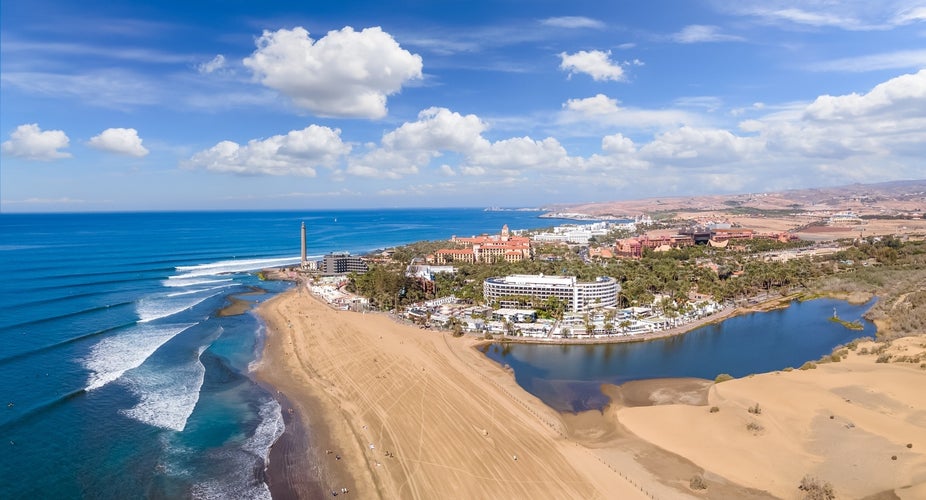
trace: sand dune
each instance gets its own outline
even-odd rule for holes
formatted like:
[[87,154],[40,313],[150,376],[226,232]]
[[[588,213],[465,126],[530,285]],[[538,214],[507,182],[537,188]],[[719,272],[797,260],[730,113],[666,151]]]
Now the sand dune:
[[[798,496],[796,488],[805,473],[832,483],[838,498],[860,498],[891,490],[901,498],[924,498],[926,478],[926,371],[916,363],[876,363],[876,355],[861,355],[854,351],[843,362],[822,364],[813,370],[769,373],[716,384],[710,389],[708,406],[674,405],[621,409],[616,416],[631,432],[667,450],[685,457],[702,467],[739,484],[767,491],[778,497],[791,498]],[[905,349],[909,353],[926,351],[926,336],[895,340],[891,350]],[[757,414],[747,411],[757,403],[761,413]],[[759,426],[752,431],[746,427],[751,421]],[[870,343],[862,343],[858,349],[873,347]],[[711,414],[709,406],[717,406],[720,410]]]

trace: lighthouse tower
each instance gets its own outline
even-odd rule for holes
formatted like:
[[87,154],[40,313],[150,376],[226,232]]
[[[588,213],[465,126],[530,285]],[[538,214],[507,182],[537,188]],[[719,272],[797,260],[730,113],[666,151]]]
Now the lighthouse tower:
[[302,222],[301,229],[301,266],[304,270],[307,266],[307,259],[306,236],[306,227],[304,222]]

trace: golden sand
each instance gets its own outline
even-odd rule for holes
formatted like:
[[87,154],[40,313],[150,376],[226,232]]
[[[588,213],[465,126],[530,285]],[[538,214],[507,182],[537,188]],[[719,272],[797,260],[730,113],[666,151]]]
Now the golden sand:
[[[798,481],[807,473],[833,483],[839,498],[854,498],[891,490],[902,498],[924,498],[926,479],[926,371],[914,363],[875,363],[876,356],[851,353],[846,361],[818,366],[816,370],[771,373],[721,383],[692,379],[635,382],[604,389],[613,402],[605,411],[561,416],[519,387],[510,373],[474,349],[476,341],[399,323],[385,315],[334,311],[299,287],[274,298],[258,308],[270,331],[258,376],[282,392],[311,435],[309,442],[297,439],[274,481],[285,480],[292,491],[303,496],[312,481],[324,491],[349,487],[351,498],[798,498]],[[926,338],[913,338],[891,348],[921,349]],[[688,484],[693,476],[703,477],[708,489],[693,491]],[[758,416],[746,410],[757,402],[762,410]],[[750,420],[762,425],[759,431],[747,430]]]

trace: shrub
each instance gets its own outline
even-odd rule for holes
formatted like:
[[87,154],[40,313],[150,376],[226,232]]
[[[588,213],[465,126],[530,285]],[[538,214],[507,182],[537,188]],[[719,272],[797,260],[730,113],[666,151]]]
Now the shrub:
[[869,351],[867,347],[863,347],[858,351],[860,355],[865,355],[869,354]]
[[790,372],[793,371],[793,367],[785,367],[782,371],[786,372]]
[[746,424],[747,431],[748,430],[754,432],[760,432],[765,429],[762,425],[757,422],[752,421]]
[[724,373],[717,375],[715,379],[715,383],[718,383],[734,379],[731,375]]
[[909,443],[905,446],[909,449],[912,449],[913,445],[912,443]]
[[897,456],[896,455],[892,455],[891,460],[897,461],[895,460],[897,460]]
[[484,336],[485,341],[486,340],[490,340],[494,339],[493,335],[491,333],[487,332],[486,332]]
[[880,354],[876,360],[876,363],[885,363],[889,362],[892,356],[891,354],[883,353],[885,354]]
[[[712,406],[709,411],[711,412],[709,413],[716,413],[720,411],[719,407],[717,406]],[[912,446],[911,444],[910,446]]]
[[817,367],[816,363],[812,362],[813,361],[808,361],[803,364],[799,369],[802,370],[816,369]]
[[805,475],[802,479],[798,488],[804,492],[803,499],[806,500],[831,500],[835,499],[835,494],[832,486],[829,482],[823,481],[809,475]]
[[707,489],[707,485],[702,476],[696,475],[690,479],[689,484],[690,488],[694,490],[702,490]]
[[758,415],[762,413],[762,411],[758,403],[757,403],[753,406],[748,408],[748,412],[753,414]]

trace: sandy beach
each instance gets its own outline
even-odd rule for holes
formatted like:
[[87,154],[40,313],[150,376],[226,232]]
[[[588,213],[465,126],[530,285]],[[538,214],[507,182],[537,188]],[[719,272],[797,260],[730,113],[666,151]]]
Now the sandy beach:
[[[877,356],[851,352],[845,361],[820,365],[814,370],[770,373],[716,384],[700,379],[647,380],[603,388],[613,403],[603,411],[560,415],[517,386],[512,375],[473,348],[478,341],[396,323],[385,315],[334,311],[299,286],[262,304],[258,311],[270,330],[257,377],[281,391],[288,430],[272,452],[269,474],[276,498],[312,498],[349,488],[351,498],[800,498],[797,486],[805,473],[833,483],[839,498],[858,498],[893,490],[899,498],[923,497],[926,480],[926,371],[912,363],[875,363]],[[895,341],[891,349],[923,350],[926,339]],[[690,479],[703,477],[707,490],[691,490]],[[753,419],[763,427],[759,432],[745,428]],[[747,408],[759,402],[762,414],[748,413]]]

